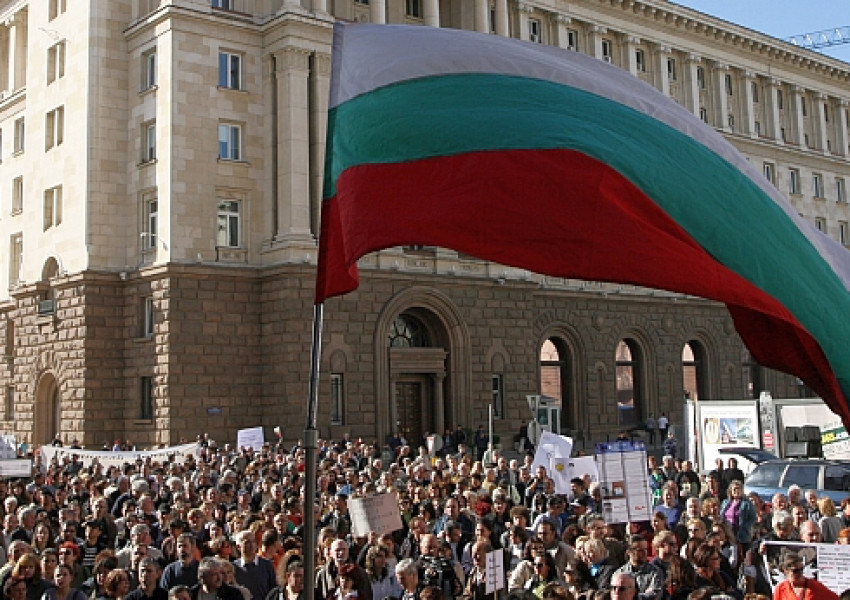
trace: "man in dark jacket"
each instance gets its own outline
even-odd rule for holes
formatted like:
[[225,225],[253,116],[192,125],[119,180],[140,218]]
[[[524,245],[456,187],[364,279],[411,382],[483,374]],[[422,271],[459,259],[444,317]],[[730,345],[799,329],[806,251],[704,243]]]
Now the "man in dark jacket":
[[198,575],[199,583],[189,589],[192,600],[196,600],[203,595],[205,597],[213,595],[219,600],[243,600],[241,592],[235,588],[225,584],[220,559],[213,557],[206,557],[200,561],[198,568]]

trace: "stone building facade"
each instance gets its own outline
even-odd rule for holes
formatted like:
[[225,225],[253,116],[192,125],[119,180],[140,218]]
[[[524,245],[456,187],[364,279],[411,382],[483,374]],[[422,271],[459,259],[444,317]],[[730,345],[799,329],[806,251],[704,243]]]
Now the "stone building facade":
[[[207,430],[216,439],[233,440],[237,428],[280,425],[287,439],[298,438],[304,423],[333,18],[471,29],[574,49],[616,64],[651,83],[715,126],[788,195],[800,213],[830,235],[848,244],[846,182],[850,177],[847,119],[849,65],[661,0],[579,0],[571,3],[464,0],[207,0],[0,1],[0,253],[6,265],[0,272],[0,338],[3,342],[1,428],[31,443],[45,443],[57,432],[93,447],[117,438],[143,445],[174,443]],[[529,417],[525,395],[544,393],[562,401],[562,427],[587,443],[661,413],[680,420],[685,394],[699,401],[751,397],[763,389],[784,397],[807,393],[793,377],[752,365],[723,307],[697,298],[628,286],[548,278],[440,249],[411,247],[382,251],[361,260],[361,289],[326,303],[319,422],[323,434],[382,438],[398,427],[414,440],[426,432],[485,423],[490,402],[497,408],[496,431],[508,439]]]

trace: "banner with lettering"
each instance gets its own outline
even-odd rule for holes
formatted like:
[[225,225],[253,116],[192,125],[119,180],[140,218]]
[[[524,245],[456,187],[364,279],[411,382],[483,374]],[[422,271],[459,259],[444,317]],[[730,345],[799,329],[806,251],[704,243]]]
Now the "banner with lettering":
[[69,458],[76,454],[84,466],[90,466],[95,460],[106,468],[113,466],[120,467],[127,463],[132,463],[139,459],[145,460],[149,456],[152,462],[165,463],[172,459],[181,461],[187,455],[200,456],[200,446],[196,443],[190,443],[181,445],[144,451],[98,451],[55,446],[41,446],[40,451],[43,456],[42,469],[46,468],[55,456],[61,465],[65,457]]

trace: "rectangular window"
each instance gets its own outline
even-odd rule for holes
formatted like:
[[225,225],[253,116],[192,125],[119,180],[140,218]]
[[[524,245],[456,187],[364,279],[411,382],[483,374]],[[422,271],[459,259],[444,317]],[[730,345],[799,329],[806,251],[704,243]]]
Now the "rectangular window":
[[242,56],[235,53],[223,51],[219,53],[219,87],[238,90],[242,89]]
[[701,107],[699,110],[699,116],[701,120],[705,123],[708,123],[707,109]]
[[696,73],[698,86],[699,90],[705,90],[706,88],[705,76],[705,72],[703,67],[697,67]]
[[825,122],[829,122],[829,108],[828,104],[824,104],[823,107],[824,118]]
[[759,99],[758,86],[756,82],[751,82],[751,89],[752,99],[753,103],[758,103]]
[[732,78],[731,74],[726,74],[724,78],[726,93],[729,97],[733,95],[733,85]]
[[219,158],[226,160],[241,160],[241,126],[232,124],[219,124]]
[[762,133],[761,129],[761,125],[759,121],[754,121],[754,128],[755,134],[760,137]]
[[845,221],[841,221],[839,224],[839,240],[842,245],[846,246],[848,243],[848,223]]
[[567,49],[574,51],[578,51],[578,33],[576,30],[568,29],[567,32]]
[[824,194],[823,185],[823,175],[815,173],[812,178],[813,188],[813,196],[816,198],[823,198],[823,192]]
[[52,46],[48,49],[47,62],[47,67],[46,80],[48,85],[64,76],[65,64],[65,46],[66,42],[64,40]]
[[156,127],[155,122],[149,122],[142,125],[143,151],[142,162],[148,162],[156,160]]
[[641,49],[637,49],[635,55],[637,71],[640,72],[645,72],[646,70],[645,52]]
[[211,5],[213,8],[217,8],[227,10],[232,10],[233,8],[232,3],[233,5],[233,0],[212,0]]
[[45,151],[49,150],[54,147],[62,144],[64,135],[64,107],[59,107],[46,113],[45,122]]
[[537,43],[542,43],[541,24],[539,19],[528,18],[528,25],[529,41]]
[[765,177],[770,183],[775,184],[775,168],[773,163],[765,162],[763,165],[763,173]]
[[23,259],[23,248],[22,233],[15,233],[10,238],[9,282],[10,286],[17,284],[21,281],[20,275]]
[[157,56],[155,48],[146,52],[142,56],[142,90],[150,89],[156,85],[157,79],[156,74],[157,60]]
[[43,230],[47,230],[52,227],[60,225],[62,221],[62,186],[57,186],[52,188],[45,190],[43,196]]
[[158,231],[158,200],[154,199],[149,199],[144,202],[144,214],[145,230],[142,235],[143,241],[143,250],[155,249]]
[[48,7],[48,20],[53,20],[66,11],[66,0],[49,0]]
[[613,61],[613,48],[611,40],[603,39],[601,44],[602,50],[602,56],[604,61],[610,63]]
[[734,115],[730,114],[727,117],[727,122],[729,129],[733,130],[734,131],[735,124]]
[[846,190],[845,183],[844,179],[838,178],[836,180],[836,202],[846,202]]
[[13,179],[12,184],[12,199],[11,214],[14,215],[20,213],[23,208],[24,188],[23,181],[23,177],[20,176]]
[[239,201],[227,200],[218,202],[217,221],[217,233],[216,244],[220,247],[230,247],[235,248],[241,246],[240,218],[241,206]]
[[673,58],[667,58],[667,69],[668,79],[671,81],[676,81],[677,77],[676,60]]
[[405,4],[407,17],[419,19],[423,18],[423,13],[422,0],[406,0]]
[[154,399],[153,378],[150,376],[144,376],[140,378],[140,401],[139,420],[153,420],[153,415]]
[[783,127],[780,129],[781,133],[781,138],[783,142],[787,142],[786,133],[786,131],[784,127]]
[[340,373],[331,373],[330,388],[330,419],[332,425],[344,425],[344,375]]
[[491,377],[491,393],[494,417],[500,419],[504,418],[504,397],[503,376],[500,374],[493,374]]
[[826,221],[824,218],[820,217],[816,217],[815,220],[815,227],[816,227],[818,231],[826,233]]
[[24,151],[25,141],[25,121],[23,116],[14,121],[14,140],[13,153],[20,153]]
[[807,107],[806,98],[803,96],[801,96],[800,99],[801,106],[802,116],[806,117],[807,115]]
[[782,90],[778,88],[776,97],[777,99],[777,107],[780,111],[784,109],[784,95]]
[[155,314],[154,313],[154,302],[152,296],[147,296],[142,298],[140,303],[141,315],[140,330],[141,328],[141,337],[148,338],[152,337],[154,333]]
[[796,195],[800,193],[800,176],[798,170],[793,168],[789,170],[789,194]]
[[15,419],[15,386],[6,386],[5,409],[5,419],[11,421]]

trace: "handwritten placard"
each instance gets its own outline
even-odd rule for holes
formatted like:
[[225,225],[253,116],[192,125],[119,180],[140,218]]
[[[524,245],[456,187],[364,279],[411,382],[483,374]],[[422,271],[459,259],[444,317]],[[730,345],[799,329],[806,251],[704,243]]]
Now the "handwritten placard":
[[485,594],[491,594],[498,590],[504,589],[505,585],[504,552],[500,549],[489,552],[486,556],[485,579]]
[[352,524],[352,533],[356,536],[364,536],[372,532],[381,534],[399,530],[403,527],[396,497],[391,492],[362,498],[353,498],[349,500],[348,506]]

